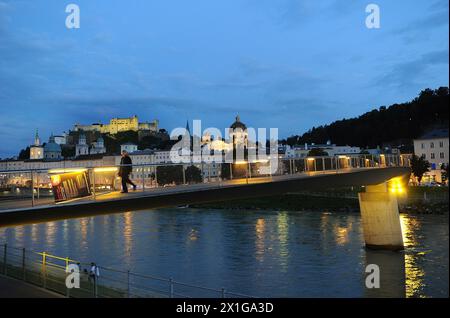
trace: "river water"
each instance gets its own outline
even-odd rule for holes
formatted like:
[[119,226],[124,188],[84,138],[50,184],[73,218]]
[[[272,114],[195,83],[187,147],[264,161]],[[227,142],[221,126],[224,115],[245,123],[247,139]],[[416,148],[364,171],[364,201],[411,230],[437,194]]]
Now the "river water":
[[[102,266],[162,277],[169,277],[182,282],[219,289],[223,287],[228,290],[245,294],[266,297],[449,297],[449,239],[448,215],[401,215],[404,238],[406,248],[404,252],[374,251],[365,249],[360,216],[356,213],[332,213],[317,211],[300,212],[196,209],[173,208],[117,214],[0,229],[0,242],[87,262],[93,261]],[[365,285],[366,276],[365,269],[368,264],[377,264],[380,269],[381,285],[379,289],[368,289]]]

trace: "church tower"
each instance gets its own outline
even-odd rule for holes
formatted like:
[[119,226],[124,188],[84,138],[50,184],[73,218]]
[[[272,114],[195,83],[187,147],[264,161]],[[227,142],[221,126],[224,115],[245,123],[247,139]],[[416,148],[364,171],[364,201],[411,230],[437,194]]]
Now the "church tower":
[[82,130],[79,135],[78,143],[76,145],[76,152],[75,154],[76,156],[87,155],[89,154],[89,146],[86,141],[86,136]]
[[34,144],[30,146],[30,159],[33,160],[39,160],[44,158],[44,147],[41,145],[39,136],[38,131],[36,128],[36,132],[34,140]]

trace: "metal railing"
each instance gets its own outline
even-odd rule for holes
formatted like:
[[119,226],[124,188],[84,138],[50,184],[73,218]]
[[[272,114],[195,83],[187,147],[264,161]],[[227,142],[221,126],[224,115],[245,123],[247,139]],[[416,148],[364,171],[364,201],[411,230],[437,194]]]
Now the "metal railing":
[[[235,163],[212,162],[192,163],[143,163],[131,165],[131,178],[136,185],[137,191],[151,191],[158,188],[173,186],[189,185],[202,183],[221,184],[225,181],[240,179],[251,180],[266,177],[293,175],[304,173],[338,173],[352,169],[362,169],[401,166],[409,167],[410,155],[355,155],[295,158],[280,158],[276,159],[277,169],[273,167],[273,160]],[[87,199],[96,200],[97,196],[120,189],[120,182],[116,172],[125,165],[114,165],[91,167],[68,167],[66,163],[64,168],[45,169],[9,170],[0,171],[0,210],[4,210],[19,207],[26,207],[54,203],[50,176],[58,172],[84,170],[88,172],[91,196]],[[189,168],[193,166],[197,168]]]
[[[3,243],[0,264],[0,274],[18,279],[60,294],[68,297],[121,298],[135,298],[139,297],[152,298],[253,298],[253,296],[228,291],[224,288],[217,289],[180,282],[173,279],[153,276],[105,267],[97,265],[99,269],[99,277],[90,275],[91,263],[80,262],[66,257],[61,257],[42,252],[38,252],[28,249],[14,247]],[[80,269],[80,288],[70,288],[66,287],[67,267],[71,264],[76,264]]]

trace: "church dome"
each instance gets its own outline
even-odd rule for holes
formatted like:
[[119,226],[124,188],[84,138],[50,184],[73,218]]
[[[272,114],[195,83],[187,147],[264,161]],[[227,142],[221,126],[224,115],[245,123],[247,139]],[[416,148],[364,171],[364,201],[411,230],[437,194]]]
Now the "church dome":
[[237,118],[236,119],[235,122],[229,127],[234,130],[235,129],[240,129],[244,131],[248,129],[247,128],[245,124],[240,121],[240,119],[239,115],[235,117]]
[[61,152],[61,148],[60,145],[54,142],[48,142],[50,143],[46,143],[44,147],[44,152]]

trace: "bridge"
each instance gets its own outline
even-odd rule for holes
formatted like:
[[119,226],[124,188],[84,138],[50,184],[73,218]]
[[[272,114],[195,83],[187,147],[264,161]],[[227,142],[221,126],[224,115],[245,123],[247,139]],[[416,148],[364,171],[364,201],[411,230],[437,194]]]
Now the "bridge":
[[[142,185],[138,191],[123,194],[116,191],[96,192],[95,171],[114,171],[113,167],[92,168],[94,192],[91,196],[58,203],[53,202],[51,198],[36,199],[33,188],[30,207],[30,200],[16,200],[0,203],[0,227],[4,227],[53,221],[71,218],[78,218],[98,215],[165,207],[204,203],[278,195],[296,191],[325,189],[352,186],[365,186],[365,192],[359,194],[359,198],[365,242],[367,247],[396,250],[404,248],[398,209],[397,196],[409,179],[410,169],[404,160],[390,160],[383,164],[370,160],[349,160],[350,165],[340,165],[336,158],[313,158],[323,162],[319,171],[315,162],[312,166],[307,158],[302,169],[294,169],[299,166],[291,160],[282,164],[289,169],[282,169],[276,175],[250,175],[252,170],[250,162],[245,176],[237,179],[232,176],[227,180],[218,177],[214,181],[186,184],[185,168],[183,166],[183,182],[179,185],[166,187],[160,186],[146,187],[146,180],[142,179]],[[155,165],[134,165],[133,169],[141,169],[150,166],[156,169]],[[325,164],[328,159],[330,164]]]

